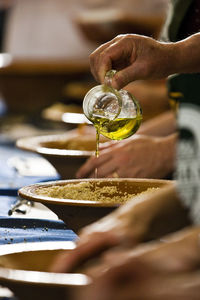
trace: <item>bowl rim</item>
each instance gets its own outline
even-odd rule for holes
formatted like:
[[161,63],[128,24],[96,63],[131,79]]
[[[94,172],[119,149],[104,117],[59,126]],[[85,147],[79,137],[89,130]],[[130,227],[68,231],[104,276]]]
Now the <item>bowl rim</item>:
[[[50,286],[67,287],[83,286],[87,285],[91,282],[91,278],[84,274],[78,273],[58,273],[38,271],[15,269],[0,267],[0,281],[7,282],[14,282],[28,285],[47,286],[52,285]],[[35,251],[62,250],[71,250],[76,247],[74,242],[64,241],[55,241],[53,242],[41,242],[21,243],[5,245],[0,245],[0,257],[12,254]]]
[[[102,207],[100,208],[109,207],[118,207],[121,205],[120,203],[104,202],[97,201],[81,200],[64,199],[60,198],[56,198],[40,195],[35,194],[34,192],[37,188],[42,187],[49,187],[55,185],[64,185],[72,183],[89,182],[103,182],[109,179],[103,178],[98,178],[96,179],[76,179],[60,180],[45,182],[38,183],[30,185],[23,187],[18,190],[18,194],[21,198],[33,201],[40,202],[45,205],[46,204],[62,205],[82,207]],[[173,185],[174,181],[170,180],[160,179],[152,179],[130,178],[109,178],[110,182],[119,182],[117,181],[125,182],[129,182],[142,183],[140,182],[150,183],[148,182],[161,184],[161,188],[166,185]]]
[[69,132],[64,133],[47,135],[46,135],[27,137],[21,138],[16,141],[16,146],[17,148],[31,152],[36,152],[36,153],[54,157],[88,157],[92,156],[95,152],[94,151],[78,150],[58,149],[49,147],[41,146],[41,143],[44,143],[53,142],[66,140],[74,137],[77,136],[75,133]]

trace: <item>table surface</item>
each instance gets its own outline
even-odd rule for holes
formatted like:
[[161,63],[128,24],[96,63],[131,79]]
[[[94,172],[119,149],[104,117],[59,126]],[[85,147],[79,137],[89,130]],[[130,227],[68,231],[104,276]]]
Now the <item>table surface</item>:
[[20,187],[38,182],[56,180],[60,178],[57,173],[48,175],[42,174],[33,174],[36,176],[23,176],[10,164],[10,160],[14,158],[26,160],[33,159],[37,160],[38,159],[41,164],[41,159],[45,161],[46,160],[33,153],[26,152],[16,148],[12,143],[8,144],[0,143],[0,245],[12,243],[40,241],[72,241],[77,238],[76,234],[66,226],[63,221],[59,220],[56,215],[47,208],[40,204],[35,204],[31,207],[25,205],[21,211],[17,212],[10,216],[9,216],[8,212],[19,200],[17,196],[17,192]]
[[[73,241],[77,239],[77,235],[62,221],[51,211],[46,207],[40,203],[36,203],[32,206],[28,206],[25,204],[17,211],[10,215],[9,212],[12,208],[19,200],[17,194],[18,189],[24,186],[39,182],[56,180],[61,179],[59,175],[45,159],[34,153],[23,151],[16,148],[14,140],[2,133],[0,127],[0,254],[2,245],[18,243],[62,241]],[[0,286],[0,299],[17,300],[17,299],[10,296],[10,291]],[[0,98],[0,119],[5,113],[4,107]],[[23,166],[21,170],[18,165]],[[44,168],[40,168],[42,164]],[[35,167],[39,165],[39,168]]]
[[[19,200],[17,196],[17,191],[20,187],[38,182],[52,180],[56,180],[60,178],[58,174],[51,175],[23,176],[19,175],[18,172],[9,162],[13,157],[27,159],[42,159],[35,154],[31,153],[27,153],[18,149],[12,144],[6,144],[0,143],[0,254],[1,252],[1,246],[8,244],[21,243],[36,242],[59,241],[73,241],[77,239],[77,235],[62,221],[58,219],[56,215],[47,208],[38,202],[31,207],[24,205],[19,212],[16,212],[11,215],[8,214],[9,211]],[[18,300],[10,296],[10,291],[0,286],[0,299],[9,300]]]

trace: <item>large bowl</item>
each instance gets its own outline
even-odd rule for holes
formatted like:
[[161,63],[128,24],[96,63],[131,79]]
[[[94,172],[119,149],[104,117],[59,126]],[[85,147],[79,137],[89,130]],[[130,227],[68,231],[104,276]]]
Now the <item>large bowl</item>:
[[[73,130],[68,132],[64,134],[41,136],[32,137],[19,139],[16,144],[18,148],[25,150],[34,152],[40,154],[52,164],[63,179],[72,179],[76,177],[76,173],[80,167],[84,164],[89,157],[94,154],[96,145],[96,140],[94,132],[89,131],[87,134],[87,130],[83,129],[83,132],[78,130]],[[101,137],[101,143],[108,140],[102,137]]]
[[90,279],[83,274],[72,274],[50,273],[49,270],[52,262],[59,253],[64,250],[69,251],[74,248],[74,244],[71,242],[45,242],[41,243],[28,243],[0,246],[0,285],[9,288],[19,300],[42,300],[46,299],[51,300],[58,300],[71,299],[72,294],[78,289],[82,288],[88,284],[89,284]]
[[0,54],[0,90],[7,107],[9,113],[18,113],[23,114],[27,113],[32,114],[39,112],[44,108],[61,99],[64,94],[64,88],[67,83],[75,79],[81,81],[84,77],[84,76],[89,74],[89,68],[88,59],[83,59],[69,60],[65,59],[51,60],[50,59],[46,60],[39,59],[29,60],[15,59],[7,54]]
[[108,214],[121,205],[121,203],[112,200],[112,194],[109,202],[101,201],[100,199],[91,201],[92,200],[82,200],[66,199],[55,197],[51,197],[44,195],[38,194],[38,188],[58,187],[63,186],[66,190],[70,188],[69,184],[78,184],[82,183],[87,182],[91,183],[91,189],[90,194],[88,198],[92,195],[96,185],[101,188],[108,187],[117,187],[118,191],[123,194],[127,192],[129,194],[135,195],[146,191],[149,189],[155,189],[163,187],[167,185],[172,184],[172,182],[167,180],[145,179],[131,179],[114,178],[110,179],[96,179],[64,180],[31,185],[24,187],[19,190],[19,196],[25,199],[42,203],[52,210],[58,217],[66,223],[68,227],[77,232],[83,227],[93,222],[94,222]]
[[140,34],[144,35],[157,37],[159,33],[164,20],[164,16],[160,14],[159,15],[154,13],[153,14],[141,13],[136,12],[133,17],[133,13],[127,13],[121,10],[117,9],[111,9],[107,8],[105,9],[93,9],[85,11],[81,11],[76,19],[77,24],[82,31],[85,35],[90,41],[102,44],[112,39],[116,36],[120,34],[124,34],[131,33]]

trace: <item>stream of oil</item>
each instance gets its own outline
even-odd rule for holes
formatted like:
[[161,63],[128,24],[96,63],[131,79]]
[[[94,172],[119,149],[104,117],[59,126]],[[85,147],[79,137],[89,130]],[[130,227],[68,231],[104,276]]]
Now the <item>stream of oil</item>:
[[[100,132],[100,126],[98,125],[95,126],[96,130],[96,148],[95,155],[98,159],[99,155],[99,146]],[[96,166],[95,171],[95,178],[98,178],[98,170]]]

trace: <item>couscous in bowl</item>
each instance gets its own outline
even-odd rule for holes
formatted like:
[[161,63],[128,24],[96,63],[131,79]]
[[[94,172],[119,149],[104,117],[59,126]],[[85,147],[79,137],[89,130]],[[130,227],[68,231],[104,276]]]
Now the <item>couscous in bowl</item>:
[[108,179],[83,179],[65,180],[50,182],[36,184],[24,187],[19,190],[19,196],[26,199],[42,203],[52,210],[59,218],[65,222],[67,226],[76,232],[83,227],[100,219],[139,194],[153,193],[154,191],[167,185],[174,184],[170,181],[153,179],[112,178]]

